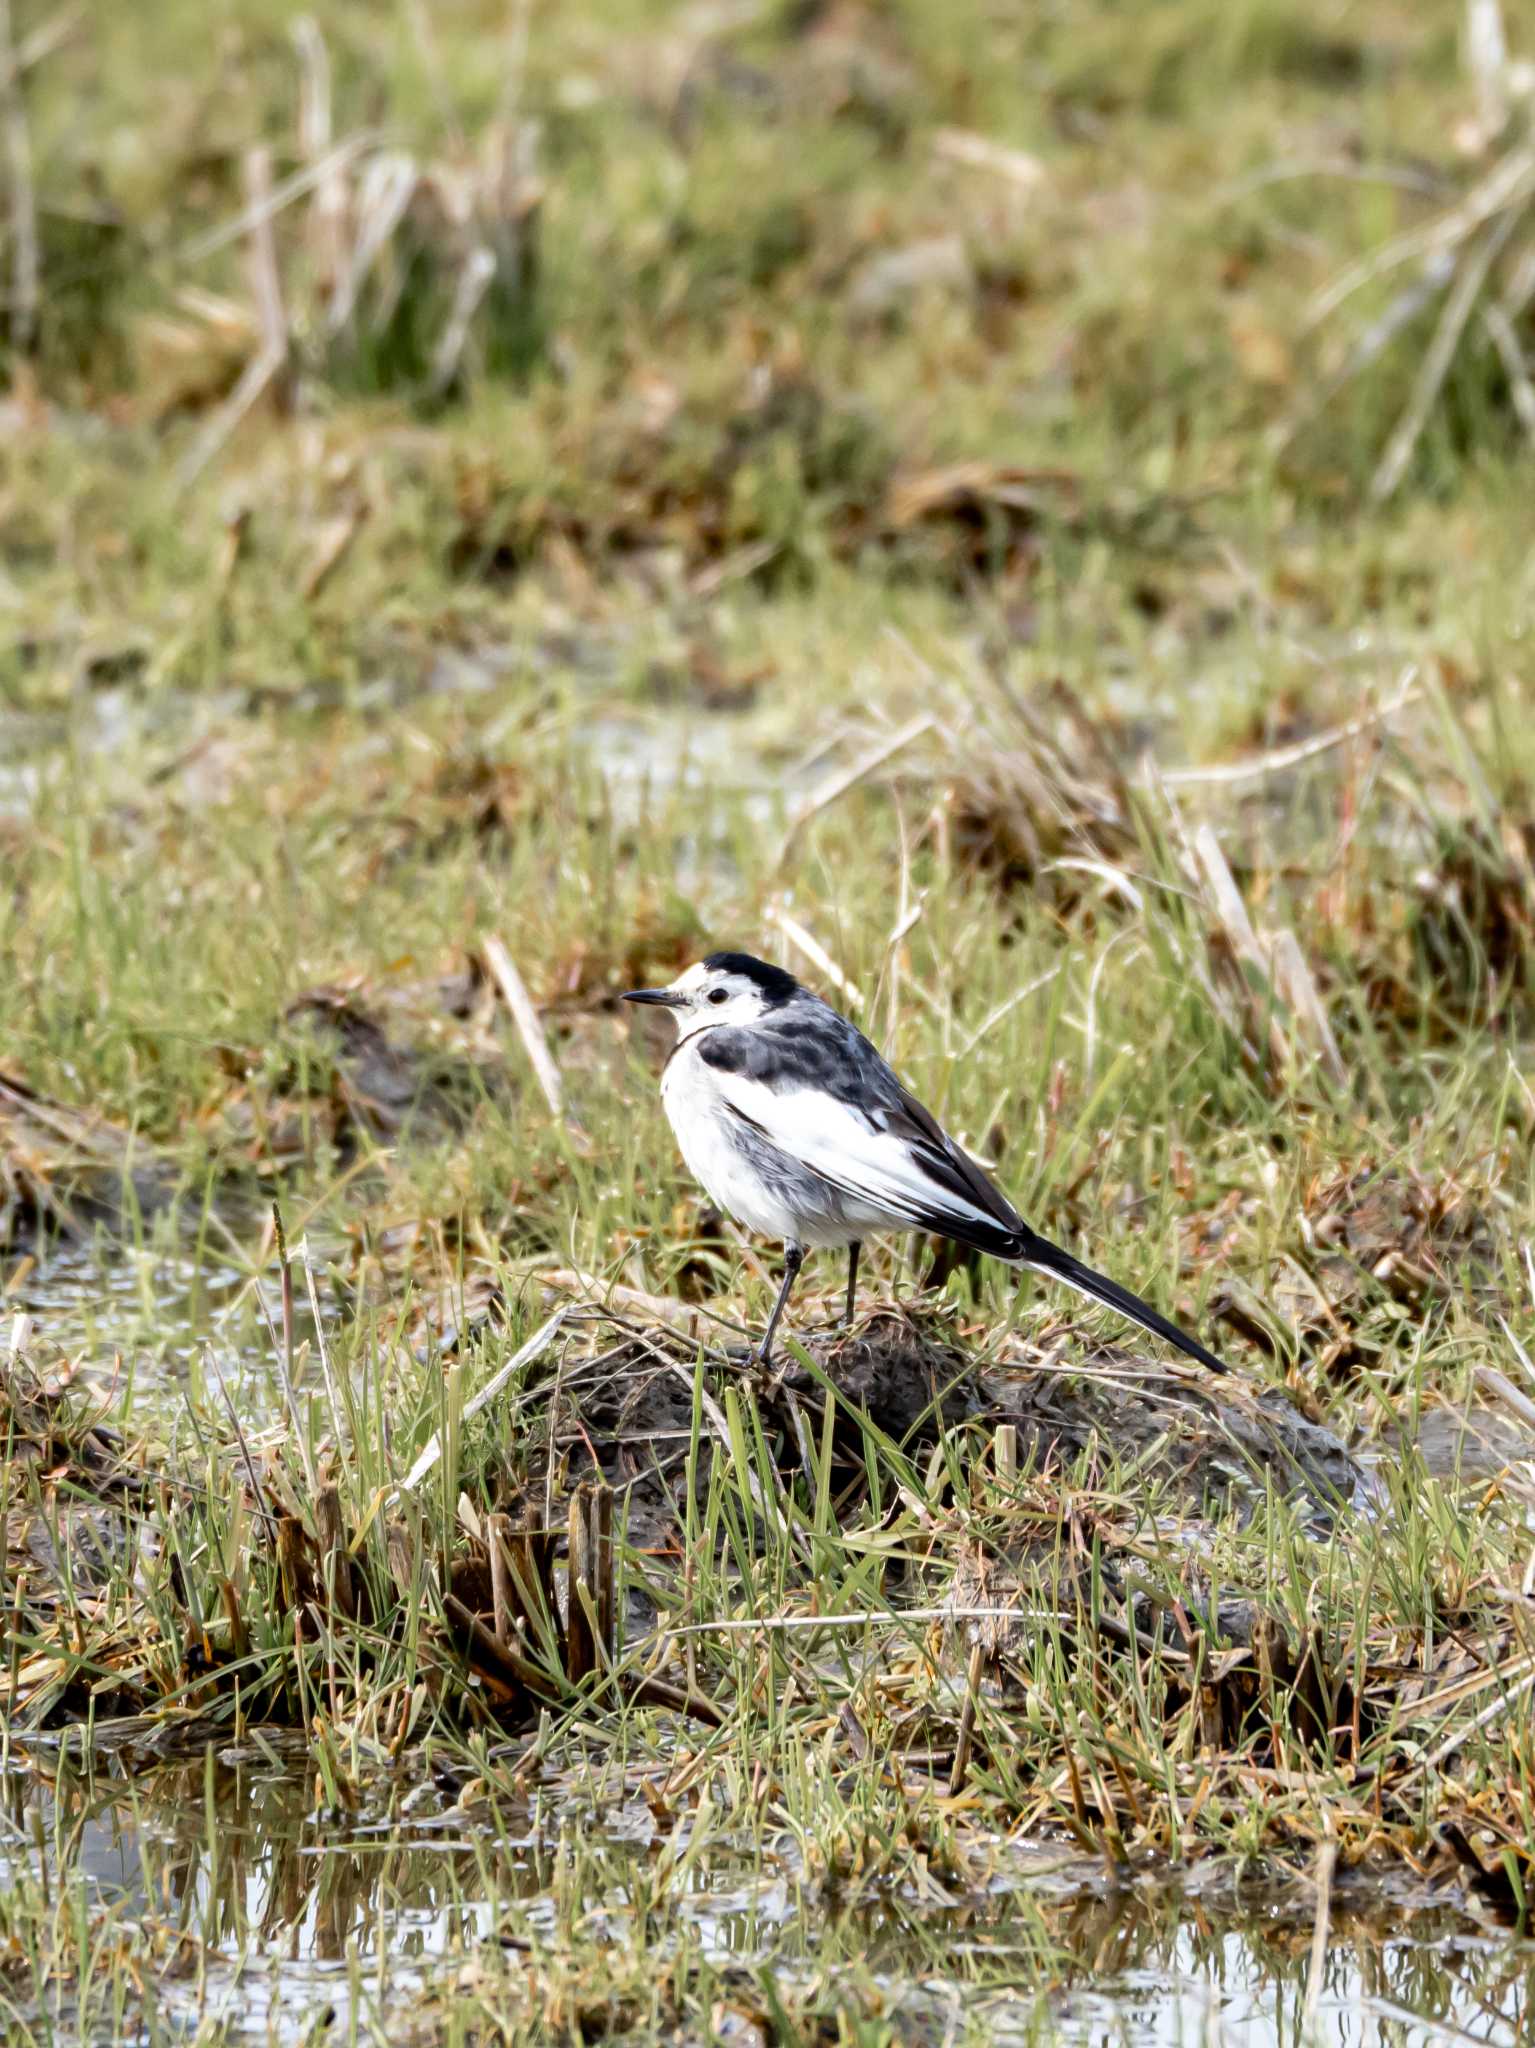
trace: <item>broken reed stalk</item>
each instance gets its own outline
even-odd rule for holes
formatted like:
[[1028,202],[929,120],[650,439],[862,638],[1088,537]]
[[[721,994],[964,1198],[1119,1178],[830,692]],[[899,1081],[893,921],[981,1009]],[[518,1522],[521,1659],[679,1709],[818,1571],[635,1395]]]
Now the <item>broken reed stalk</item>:
[[627,1684],[626,1697],[636,1704],[656,1706],[670,1711],[685,1713],[709,1726],[722,1727],[726,1725],[726,1714],[718,1704],[692,1687],[678,1687],[658,1678],[641,1676]]
[[[553,1532],[526,1522],[518,1528],[506,1513],[492,1513],[486,1520],[493,1611],[491,1627],[454,1594],[445,1599],[445,1611],[469,1640],[470,1652],[500,1681],[517,1683],[541,1699],[559,1698],[562,1689],[555,1673],[561,1669],[571,1686],[613,1669],[616,1645],[616,1590],[613,1489],[604,1482],[578,1486],[569,1503],[566,1620],[561,1629],[552,1571]],[[691,1713],[699,1710],[686,1694],[661,1700],[659,1691],[650,1696],[659,1704],[678,1704]],[[549,1669],[543,1668],[526,1653],[529,1645],[541,1646]]]
[[1010,1488],[1017,1483],[1018,1467],[1019,1438],[1017,1425],[1003,1422],[995,1430],[993,1442],[993,1460],[995,1475],[999,1483]]
[[530,1511],[520,1527],[512,1528],[509,1545],[509,1562],[520,1605],[527,1618],[532,1636],[542,1647],[548,1660],[560,1669],[566,1666],[566,1641],[555,1590],[553,1568],[554,1532],[538,1522]]
[[568,1564],[565,1668],[572,1683],[577,1685],[594,1672],[610,1670],[613,1662],[615,1641],[613,1490],[603,1482],[579,1486],[571,1497],[568,1527]]
[[985,1652],[979,1639],[972,1646],[967,1668],[966,1691],[956,1737],[956,1743],[948,1789],[950,1798],[960,1795],[968,1772],[972,1749],[981,1675]]
[[356,1618],[357,1604],[352,1565],[345,1529],[339,1492],[334,1484],[321,1487],[316,1497],[316,1527],[325,1592],[329,1610],[351,1620]]
[[591,1488],[578,1486],[572,1496],[565,1587],[565,1670],[574,1687],[602,1666],[602,1634],[598,1585],[598,1537],[591,1512]]
[[418,1567],[420,1538],[401,1521],[391,1521],[386,1525],[385,1540],[386,1557],[391,1577],[401,1600],[416,1599],[419,1580]]
[[601,1660],[594,1594],[596,1562],[584,1490],[578,1490],[570,1502],[567,1559],[567,1624],[566,1669],[572,1683],[578,1684],[600,1668]]
[[297,1611],[312,1597],[314,1589],[308,1559],[305,1533],[302,1524],[296,1516],[283,1516],[277,1524],[277,1549],[283,1612]]
[[237,1592],[233,1582],[226,1577],[219,1581],[219,1591],[230,1633],[230,1648],[235,1658],[242,1660],[249,1656],[251,1647],[249,1632],[241,1609]]
[[595,1528],[595,1548],[598,1633],[606,1665],[611,1669],[616,1652],[616,1578],[613,1530],[614,1494],[611,1486],[601,1484],[594,1488],[593,1509]]
[[561,1697],[560,1684],[511,1645],[503,1642],[454,1594],[444,1596],[444,1612],[467,1637],[479,1660],[504,1684],[525,1690],[535,1697],[550,1703],[558,1703]]
[[[1213,918],[1212,937],[1218,940],[1256,1040],[1266,1035],[1275,1069],[1285,1072],[1304,1059],[1315,1059],[1338,1086],[1346,1082],[1347,1070],[1306,959],[1292,931],[1286,929],[1260,936],[1252,924],[1243,897],[1212,827],[1202,823],[1192,837],[1191,848],[1197,874]],[[1293,1039],[1285,1031],[1286,1019],[1292,1027]]]
[[494,1632],[504,1644],[511,1640],[513,1624],[512,1613],[511,1565],[509,1555],[511,1520],[505,1513],[492,1513],[486,1519],[486,1538],[489,1551],[492,1588]]
[[298,1404],[294,1374],[295,1344],[294,1285],[285,1232],[278,1203],[272,1205],[272,1224],[279,1258],[282,1329],[278,1363],[285,1401],[294,1434],[294,1438],[311,1496],[318,1494],[319,1483]]
[[535,1077],[553,1116],[562,1120],[565,1115],[563,1083],[530,993],[505,944],[493,934],[485,939],[483,949],[485,963],[512,1017]]

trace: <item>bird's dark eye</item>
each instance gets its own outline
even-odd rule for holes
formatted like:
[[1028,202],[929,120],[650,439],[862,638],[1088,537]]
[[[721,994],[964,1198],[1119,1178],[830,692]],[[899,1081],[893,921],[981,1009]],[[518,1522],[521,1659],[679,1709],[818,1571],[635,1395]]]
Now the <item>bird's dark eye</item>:
[[722,988],[716,988],[709,993],[708,1001],[713,1004],[719,1004],[725,1002],[728,998],[728,992]]

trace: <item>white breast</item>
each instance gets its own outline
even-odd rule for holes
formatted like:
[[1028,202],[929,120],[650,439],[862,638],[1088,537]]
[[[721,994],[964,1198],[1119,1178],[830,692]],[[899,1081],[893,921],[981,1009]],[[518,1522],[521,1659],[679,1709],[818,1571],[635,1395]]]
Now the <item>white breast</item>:
[[699,1057],[695,1042],[688,1041],[675,1050],[664,1072],[661,1091],[663,1105],[688,1167],[716,1205],[755,1233],[782,1241],[804,1241],[805,1220],[785,1198],[785,1191],[756,1171],[736,1140],[714,1071]]

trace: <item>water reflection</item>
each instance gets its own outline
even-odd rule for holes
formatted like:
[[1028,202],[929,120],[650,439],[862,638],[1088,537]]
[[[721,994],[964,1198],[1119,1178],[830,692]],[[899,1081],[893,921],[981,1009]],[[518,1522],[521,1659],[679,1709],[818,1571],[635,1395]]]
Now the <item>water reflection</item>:
[[0,1869],[18,1841],[36,1842],[39,1815],[52,1856],[68,1843],[73,1864],[100,1898],[194,1934],[206,1945],[235,1955],[254,1949],[321,1960],[342,1959],[350,1940],[368,1955],[382,1936],[388,1953],[423,1955],[442,1948],[480,1923],[485,1894],[538,1890],[543,1881],[537,1840],[514,1832],[493,1843],[483,1821],[471,1823],[430,1786],[403,1802],[411,1810],[337,1816],[316,1812],[308,1774],[281,1762],[254,1761],[227,1751],[141,1776],[129,1769],[77,1776],[65,1765],[54,1777],[18,1773],[8,1786],[11,1850],[0,1849]]
[[1311,2001],[1312,1906],[1303,1888],[1245,1905],[1227,1897],[1215,1908],[1177,1891],[1139,1891],[1132,1906],[1116,1896],[1046,1909],[1055,1934],[1074,1957],[1073,1981],[1054,2014],[1064,2041],[1149,2048],[1149,2044],[1218,2041],[1285,2048],[1318,2042],[1358,2048],[1444,2040],[1446,2028],[1464,2030],[1488,2048],[1511,2048],[1529,2038],[1524,2026],[1535,1981],[1535,1948],[1450,1906],[1401,1900],[1389,1888],[1353,1880],[1333,1909],[1330,1936]]
[[[104,1229],[73,1242],[41,1244],[17,1268],[6,1288],[5,1314],[31,1318],[35,1355],[43,1367],[68,1358],[71,1370],[111,1402],[115,1419],[137,1408],[177,1406],[187,1391],[220,1407],[222,1398],[205,1365],[211,1351],[244,1420],[257,1425],[279,1411],[280,1384],[275,1365],[273,1332],[281,1327],[281,1286],[275,1263],[259,1274],[206,1246],[187,1245],[178,1215],[169,1211],[157,1217],[138,1243],[128,1244]],[[294,1303],[295,1343],[314,1342],[314,1321],[302,1286]],[[259,1226],[248,1225],[248,1242],[257,1243]]]
[[[1021,1852],[982,1896],[949,1903],[894,1896],[843,1904],[803,1895],[794,1869],[745,1849],[712,1855],[691,1871],[680,1911],[700,1952],[720,1968],[771,1969],[784,1988],[846,1968],[877,1979],[916,2037],[942,2038],[956,2011],[986,2014],[988,2038],[1139,2048],[1222,2041],[1260,2048],[1335,2042],[1341,2048],[1417,2048],[1456,2034],[1492,2048],[1517,2048],[1529,2038],[1535,1946],[1422,1889],[1349,1874],[1334,1894],[1330,1941],[1312,1984],[1313,1891],[1305,1879],[1246,1890],[1205,1872],[1114,1887],[1094,1867]],[[320,1813],[307,1773],[255,1745],[144,1771],[127,1758],[90,1773],[17,1771],[6,1784],[0,1879],[16,1873],[18,1858],[78,1872],[98,1901],[194,1938],[205,1955],[230,1966],[224,2022],[263,2037],[298,2030],[317,2001],[338,2011],[365,1999],[376,2021],[431,1984],[433,1970],[484,1949],[558,1940],[578,1924],[630,1949],[646,1945],[659,1844],[649,1808],[637,1797],[595,1810],[552,1784],[515,1809],[462,1806],[452,1784],[399,1783],[353,1814]],[[217,1969],[203,1989],[217,2000]]]

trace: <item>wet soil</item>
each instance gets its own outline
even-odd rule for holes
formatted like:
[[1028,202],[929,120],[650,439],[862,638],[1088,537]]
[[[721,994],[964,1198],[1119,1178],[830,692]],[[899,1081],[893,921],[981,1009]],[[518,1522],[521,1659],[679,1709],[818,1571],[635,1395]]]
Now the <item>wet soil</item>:
[[[1277,1489],[1319,1518],[1371,1503],[1376,1487],[1369,1470],[1331,1431],[1305,1417],[1280,1391],[1259,1391],[1111,1346],[1060,1347],[1046,1356],[1020,1338],[1004,1344],[1000,1361],[979,1364],[944,1319],[883,1309],[850,1334],[803,1340],[818,1374],[795,1363],[753,1384],[766,1415],[777,1424],[777,1455],[786,1484],[798,1473],[803,1429],[821,1430],[826,1382],[835,1392],[834,1485],[855,1486],[862,1468],[866,1425],[914,1456],[960,1426],[984,1445],[1004,1424],[1015,1430],[1018,1467],[1043,1475],[1080,1468],[1089,1484],[1091,1464],[1128,1461],[1193,1515],[1223,1511]],[[630,1535],[659,1544],[677,1540],[682,1525],[694,1404],[694,1348],[668,1328],[639,1331],[560,1384],[549,1443],[567,1479],[593,1467],[628,1503]],[[693,1475],[695,1495],[707,1491],[706,1462]],[[548,1477],[546,1460],[534,1470],[536,1485]],[[738,1360],[724,1370],[752,1371]]]

